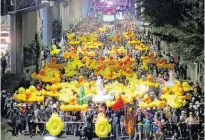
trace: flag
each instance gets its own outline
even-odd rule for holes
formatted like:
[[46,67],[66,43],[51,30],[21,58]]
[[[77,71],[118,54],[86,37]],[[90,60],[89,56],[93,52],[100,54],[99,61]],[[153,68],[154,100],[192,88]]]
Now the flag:
[[120,98],[112,105],[112,109],[118,111],[116,110],[120,110],[124,105],[123,101],[120,95]]
[[[80,99],[82,99],[85,95],[84,87],[82,85],[80,88]],[[80,100],[80,105],[83,105],[84,102],[82,101],[84,100]]]

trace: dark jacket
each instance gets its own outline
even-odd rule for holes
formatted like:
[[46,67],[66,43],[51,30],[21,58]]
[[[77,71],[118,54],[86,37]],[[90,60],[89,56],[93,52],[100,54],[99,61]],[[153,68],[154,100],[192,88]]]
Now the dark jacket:
[[27,121],[30,122],[34,121],[34,115],[35,117],[34,112],[34,110],[32,109],[28,109],[26,115],[27,113]]
[[14,122],[18,121],[20,118],[20,112],[18,108],[13,108],[11,111],[11,121]]
[[39,121],[45,121],[46,119],[46,114],[45,110],[41,110],[41,108],[38,112],[38,115],[37,116]]
[[1,67],[4,68],[7,66],[6,59],[1,59]]
[[116,124],[120,123],[120,113],[116,112],[112,114],[112,125],[118,125]]

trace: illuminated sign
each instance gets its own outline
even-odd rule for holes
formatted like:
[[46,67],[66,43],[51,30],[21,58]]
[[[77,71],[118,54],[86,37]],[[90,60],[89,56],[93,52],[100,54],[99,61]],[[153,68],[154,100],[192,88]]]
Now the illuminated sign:
[[103,15],[103,21],[106,22],[111,22],[115,21],[115,15]]

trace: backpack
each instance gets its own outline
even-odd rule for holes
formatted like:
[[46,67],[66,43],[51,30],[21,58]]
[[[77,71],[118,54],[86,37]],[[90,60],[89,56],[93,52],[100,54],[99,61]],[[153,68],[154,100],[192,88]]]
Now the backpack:
[[93,124],[89,122],[87,124],[87,129],[88,133],[92,133],[93,129]]

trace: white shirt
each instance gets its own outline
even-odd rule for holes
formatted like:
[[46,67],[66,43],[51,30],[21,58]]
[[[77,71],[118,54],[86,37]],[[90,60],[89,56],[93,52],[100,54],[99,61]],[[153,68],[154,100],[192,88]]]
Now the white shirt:
[[25,73],[26,82],[27,81],[31,81],[31,77],[30,73]]
[[43,58],[44,60],[44,51],[42,50],[40,54],[41,61]]

